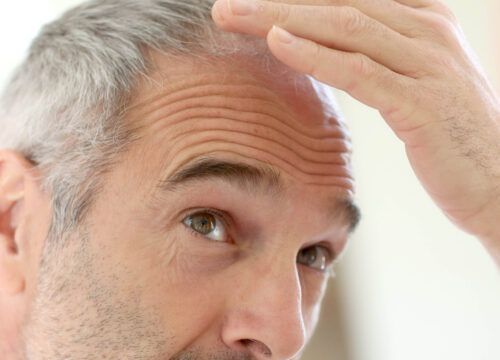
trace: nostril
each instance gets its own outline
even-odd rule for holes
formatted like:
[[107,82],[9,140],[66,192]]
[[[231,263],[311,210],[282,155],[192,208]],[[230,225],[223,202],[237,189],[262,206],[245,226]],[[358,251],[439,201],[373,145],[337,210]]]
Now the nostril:
[[272,353],[270,349],[266,345],[261,342],[257,340],[249,339],[242,339],[244,340],[240,340],[243,345],[248,348],[251,352],[252,353],[260,356],[271,357]]

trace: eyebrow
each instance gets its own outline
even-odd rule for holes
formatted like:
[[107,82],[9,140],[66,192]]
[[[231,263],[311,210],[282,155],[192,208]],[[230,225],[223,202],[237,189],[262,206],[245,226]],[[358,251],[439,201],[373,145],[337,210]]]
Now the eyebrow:
[[[278,170],[271,166],[262,164],[257,166],[239,162],[233,162],[221,160],[209,157],[204,157],[183,166],[168,178],[160,181],[159,188],[163,191],[172,192],[199,180],[217,179],[222,180],[234,186],[236,186],[246,191],[263,191],[274,196],[279,196],[283,194],[285,187]],[[360,209],[354,202],[352,198],[335,196],[331,202],[331,216],[335,218],[342,217],[349,225],[349,231],[353,232],[359,223],[361,216]]]

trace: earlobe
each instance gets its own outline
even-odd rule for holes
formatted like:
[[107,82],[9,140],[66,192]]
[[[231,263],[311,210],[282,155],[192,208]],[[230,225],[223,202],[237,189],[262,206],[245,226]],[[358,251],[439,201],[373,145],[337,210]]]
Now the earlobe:
[[23,291],[25,286],[25,275],[23,269],[23,257],[17,240],[22,236],[22,228],[21,224],[24,211],[24,198],[25,178],[32,165],[20,155],[12,151],[5,150],[0,152],[0,293],[14,295]]

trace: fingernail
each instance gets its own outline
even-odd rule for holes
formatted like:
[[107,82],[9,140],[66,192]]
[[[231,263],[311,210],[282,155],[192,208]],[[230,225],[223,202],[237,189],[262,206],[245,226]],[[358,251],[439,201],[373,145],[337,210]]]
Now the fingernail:
[[233,15],[244,16],[249,15],[257,10],[257,4],[252,0],[227,0],[228,2],[228,7],[231,12]]
[[275,25],[274,25],[272,29],[276,35],[279,41],[286,44],[290,44],[295,40],[295,36],[292,35],[292,34],[285,30]]

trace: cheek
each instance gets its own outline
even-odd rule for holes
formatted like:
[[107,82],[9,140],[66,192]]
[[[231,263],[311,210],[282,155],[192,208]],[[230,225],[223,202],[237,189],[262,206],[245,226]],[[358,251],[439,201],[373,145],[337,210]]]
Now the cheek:
[[194,235],[184,224],[180,223],[169,228],[169,231],[158,235],[157,238],[150,241],[148,246],[144,250],[142,258],[149,259],[150,271],[157,274],[165,286],[170,288],[199,287],[201,283],[208,283],[212,277],[216,276],[235,262],[238,257],[238,251],[233,245],[223,242],[219,242],[206,239],[201,236]]
[[167,249],[157,253],[157,266],[152,265],[148,271],[149,275],[142,275],[142,281],[147,284],[142,293],[142,301],[145,307],[157,309],[157,317],[162,324],[164,329],[175,335],[175,349],[183,349],[189,347],[206,332],[208,328],[217,324],[224,311],[225,292],[223,288],[224,278],[219,272],[221,266],[213,263],[213,257],[199,251],[194,250],[189,251],[182,248],[172,249],[169,254]]
[[198,335],[198,331],[213,321],[223,303],[223,287],[224,281],[223,270],[233,262],[233,256],[227,245],[221,246],[202,239],[198,239],[180,224],[164,234],[148,234],[146,243],[139,245],[137,241],[124,238],[119,249],[113,255],[114,259],[109,263],[123,292],[127,292],[134,288],[140,299],[143,308],[158,309],[157,316],[169,331],[175,333],[179,340],[193,338]]

